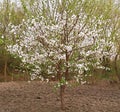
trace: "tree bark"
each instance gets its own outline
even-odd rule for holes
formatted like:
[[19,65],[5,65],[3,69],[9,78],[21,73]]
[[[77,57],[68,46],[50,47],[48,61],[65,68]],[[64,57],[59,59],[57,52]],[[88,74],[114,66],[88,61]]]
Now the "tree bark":
[[117,54],[115,57],[114,63],[115,69],[115,73],[118,78],[118,79],[120,83],[120,76],[118,72],[117,61],[117,59],[119,55]]
[[61,105],[61,109],[64,110],[65,108],[65,106],[64,96],[65,92],[65,85],[61,85],[60,88],[60,95]]
[[69,63],[69,55],[67,51],[66,52],[66,58],[65,62],[66,60],[66,65],[65,76],[65,80],[68,81],[69,79],[69,69],[68,65],[69,67],[68,61]]
[[57,63],[57,68],[56,66],[57,70],[57,80],[60,81],[61,81],[62,76],[61,75],[61,70],[60,72],[61,68],[61,61]]
[[7,79],[7,60],[5,58],[4,67],[4,80],[6,83]]

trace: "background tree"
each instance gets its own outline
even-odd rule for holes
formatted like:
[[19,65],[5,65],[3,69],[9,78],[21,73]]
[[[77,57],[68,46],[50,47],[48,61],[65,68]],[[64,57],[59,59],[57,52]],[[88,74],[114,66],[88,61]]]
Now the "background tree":
[[8,30],[9,24],[15,24],[15,25],[19,24],[22,19],[24,18],[24,14],[20,8],[20,7],[17,6],[17,4],[13,3],[9,0],[4,0],[3,3],[0,4],[0,16],[1,14],[0,19],[0,39],[2,42],[0,45],[0,58],[1,56],[0,62],[3,63],[1,62],[5,63],[0,66],[4,65],[4,80],[7,81],[7,75],[8,67],[8,63],[11,59],[11,56],[7,50],[7,45],[12,44],[10,43],[14,42],[14,40],[10,41],[9,42],[10,38],[9,40],[10,37],[8,31],[9,33],[9,28]]

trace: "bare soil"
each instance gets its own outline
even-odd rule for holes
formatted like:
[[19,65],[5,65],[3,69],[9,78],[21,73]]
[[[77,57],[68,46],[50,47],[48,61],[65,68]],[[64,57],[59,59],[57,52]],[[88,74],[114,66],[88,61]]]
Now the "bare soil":
[[57,90],[54,89],[55,82],[47,83],[38,81],[34,81],[30,83],[26,82],[14,82],[0,83],[0,112],[120,112],[120,90],[118,86],[119,85],[86,85],[78,86],[72,85],[72,87],[67,87],[66,89],[65,98],[66,108],[64,111],[60,109],[59,89]]

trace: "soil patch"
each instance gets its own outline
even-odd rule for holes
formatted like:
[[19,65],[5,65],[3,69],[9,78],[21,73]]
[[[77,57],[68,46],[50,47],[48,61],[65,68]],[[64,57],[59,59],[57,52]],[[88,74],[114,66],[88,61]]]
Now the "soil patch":
[[112,86],[108,85],[102,86],[97,85],[97,86],[90,85],[86,85],[71,87],[67,87],[65,96],[66,108],[64,111],[61,110],[60,107],[59,90],[55,90],[54,86],[55,84],[54,82],[48,83],[38,81],[34,81],[30,83],[26,82],[16,82],[0,83],[0,112],[116,112],[120,112],[120,90],[117,85]]

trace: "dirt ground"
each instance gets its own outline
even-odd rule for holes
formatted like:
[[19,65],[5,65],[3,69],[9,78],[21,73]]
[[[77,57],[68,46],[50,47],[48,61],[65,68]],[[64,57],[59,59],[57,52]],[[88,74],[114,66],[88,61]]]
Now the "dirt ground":
[[77,86],[67,87],[66,92],[65,98],[66,108],[64,111],[61,110],[60,107],[59,90],[55,90],[54,85],[56,84],[52,83],[48,83],[35,81],[30,83],[26,82],[16,82],[0,83],[0,112],[116,112],[120,112],[120,90],[118,86],[119,85],[103,85],[87,85]]

